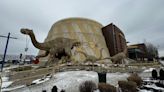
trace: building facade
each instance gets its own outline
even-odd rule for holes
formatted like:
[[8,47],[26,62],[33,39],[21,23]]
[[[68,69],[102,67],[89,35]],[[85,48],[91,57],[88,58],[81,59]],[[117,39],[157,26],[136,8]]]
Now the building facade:
[[140,43],[140,44],[129,45],[128,48],[128,54],[129,58],[137,60],[145,61],[143,60],[147,59],[147,49],[145,44],[144,43]]
[[118,53],[123,51],[123,50],[127,48],[126,44],[126,40],[124,35],[122,31],[116,26],[112,23],[102,28],[102,32],[105,38],[108,50],[109,50],[111,56],[113,56]]

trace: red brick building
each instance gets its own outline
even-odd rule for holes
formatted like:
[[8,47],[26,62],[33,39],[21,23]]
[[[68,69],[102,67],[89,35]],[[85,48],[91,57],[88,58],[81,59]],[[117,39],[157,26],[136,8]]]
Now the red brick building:
[[107,46],[111,56],[112,56],[118,53],[123,51],[125,49],[126,45],[126,41],[125,37],[123,33],[118,27],[111,23],[111,24],[108,25],[102,28],[102,32],[106,41]]

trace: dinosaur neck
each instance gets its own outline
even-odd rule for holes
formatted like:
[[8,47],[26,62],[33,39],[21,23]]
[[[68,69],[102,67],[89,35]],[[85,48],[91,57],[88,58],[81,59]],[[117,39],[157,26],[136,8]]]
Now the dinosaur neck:
[[45,46],[43,46],[43,43],[39,43],[36,39],[34,33],[30,33],[29,35],[34,46],[39,49],[44,50],[46,50]]
[[81,51],[76,51],[82,54],[86,57],[87,57],[87,54]]

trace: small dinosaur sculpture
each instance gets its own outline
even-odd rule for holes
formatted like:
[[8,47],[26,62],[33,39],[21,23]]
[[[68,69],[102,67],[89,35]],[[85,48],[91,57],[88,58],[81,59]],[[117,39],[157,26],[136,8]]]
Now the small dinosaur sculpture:
[[24,28],[20,30],[21,33],[27,35],[29,35],[34,46],[39,49],[42,50],[47,51],[44,54],[36,56],[36,58],[44,57],[48,56],[49,53],[50,55],[48,62],[47,61],[46,65],[51,62],[51,63],[56,59],[61,59],[61,55],[67,56],[70,57],[71,55],[71,50],[74,46],[78,46],[82,44],[78,41],[74,39],[64,38],[60,37],[53,40],[47,41],[49,42],[40,43],[36,40],[35,36],[32,30],[28,29],[24,29]]
[[123,63],[121,64],[125,63],[124,59],[126,58],[127,48],[125,48],[124,51],[117,54],[111,57],[104,58],[107,59],[111,59],[111,60],[114,64],[118,64]]

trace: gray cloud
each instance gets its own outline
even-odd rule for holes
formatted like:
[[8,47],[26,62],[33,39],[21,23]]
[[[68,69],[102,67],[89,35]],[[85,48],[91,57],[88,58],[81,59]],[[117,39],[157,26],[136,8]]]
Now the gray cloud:
[[[1,14],[0,15],[0,29],[1,27],[0,35],[7,35],[8,32],[11,32],[11,35],[20,38],[17,40],[10,40],[8,52],[14,54],[18,54],[24,50],[26,44],[26,40],[24,35],[19,33],[20,28],[25,27],[33,29],[36,34],[38,41],[43,42],[47,35],[50,28],[52,24],[61,19],[71,17],[81,17],[90,18],[95,20],[101,23],[105,26],[112,22],[118,26],[125,34],[127,40],[133,43],[143,42],[144,39],[156,45],[159,45],[160,55],[164,55],[164,42],[160,39],[163,39],[164,31],[164,12],[163,0],[126,0],[122,0],[118,1],[114,0],[72,0],[67,1],[65,0],[1,0],[0,7]],[[28,53],[36,55],[38,51],[30,42],[29,49]],[[0,45],[1,47],[0,50],[3,54],[6,40],[5,38],[0,38]]]

